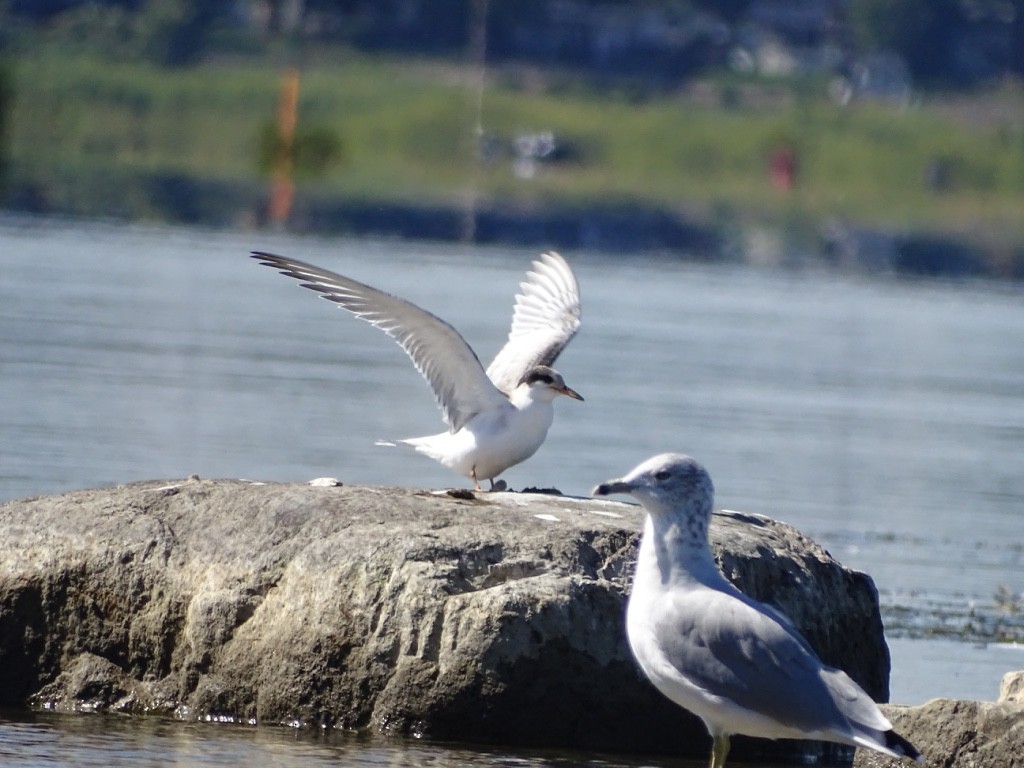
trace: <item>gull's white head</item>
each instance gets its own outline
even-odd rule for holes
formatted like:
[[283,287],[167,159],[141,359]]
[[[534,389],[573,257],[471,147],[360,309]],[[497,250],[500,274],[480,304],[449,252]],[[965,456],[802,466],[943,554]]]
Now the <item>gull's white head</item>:
[[695,527],[700,528],[706,533],[713,506],[714,490],[710,475],[702,465],[691,457],[681,454],[666,453],[655,456],[639,465],[623,478],[608,481],[596,487],[592,493],[596,496],[605,496],[613,494],[628,494],[634,496],[653,517],[664,517],[682,515],[691,520]]
[[561,374],[548,366],[538,365],[530,369],[520,380],[519,387],[528,387],[534,400],[550,401],[559,395],[564,395],[580,401],[585,400],[582,396],[566,385]]

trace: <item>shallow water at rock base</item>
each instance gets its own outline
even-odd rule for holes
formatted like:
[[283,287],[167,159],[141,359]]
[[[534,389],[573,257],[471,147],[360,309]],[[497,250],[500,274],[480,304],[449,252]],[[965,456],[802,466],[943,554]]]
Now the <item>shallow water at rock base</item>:
[[[581,750],[536,749],[445,743],[399,737],[372,736],[363,733],[309,730],[276,726],[254,726],[235,723],[186,722],[156,716],[117,716],[94,713],[70,714],[0,711],[0,764],[14,768],[47,768],[57,765],[81,768],[209,768],[244,765],[248,768],[313,768],[344,765],[354,768],[423,768],[461,768],[468,765],[483,768],[704,768],[708,760],[664,755],[598,753]],[[746,761],[742,764],[760,768],[782,768],[778,762]]]

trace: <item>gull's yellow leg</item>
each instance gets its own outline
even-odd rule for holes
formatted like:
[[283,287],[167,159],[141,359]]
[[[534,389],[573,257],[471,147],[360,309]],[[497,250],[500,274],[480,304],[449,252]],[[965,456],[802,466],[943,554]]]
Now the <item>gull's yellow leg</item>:
[[724,768],[726,759],[730,748],[730,738],[728,734],[715,734],[713,737],[713,745],[711,759],[710,768]]

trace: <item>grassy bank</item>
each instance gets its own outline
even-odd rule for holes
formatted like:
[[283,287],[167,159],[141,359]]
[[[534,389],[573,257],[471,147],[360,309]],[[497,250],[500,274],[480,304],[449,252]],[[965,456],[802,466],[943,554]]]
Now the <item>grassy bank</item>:
[[[1024,236],[1024,97],[1007,91],[998,97],[1007,110],[988,119],[926,103],[904,110],[869,103],[840,109],[828,101],[819,87],[803,95],[776,85],[714,83],[662,97],[641,99],[542,74],[529,79],[500,72],[490,80],[483,99],[483,125],[499,149],[492,161],[473,174],[470,130],[475,120],[470,73],[457,67],[338,54],[329,64],[308,65],[302,74],[299,125],[326,127],[341,139],[341,160],[319,177],[302,180],[300,190],[352,198],[452,203],[463,198],[472,186],[485,199],[518,202],[628,200],[709,213],[724,207],[770,218],[835,216],[873,226],[976,233],[1014,243]],[[275,112],[279,70],[266,61],[220,62],[185,71],[68,57],[46,50],[14,60],[15,103],[10,125],[11,159],[15,173],[59,184],[60,176],[138,171],[196,177],[215,182],[265,184],[258,162],[258,136]],[[517,132],[551,130],[573,150],[564,161],[546,166],[530,181],[514,177],[506,150]],[[781,146],[792,148],[797,160],[796,185],[782,193],[770,184],[767,157]],[[928,167],[937,168],[938,189],[925,184]]]

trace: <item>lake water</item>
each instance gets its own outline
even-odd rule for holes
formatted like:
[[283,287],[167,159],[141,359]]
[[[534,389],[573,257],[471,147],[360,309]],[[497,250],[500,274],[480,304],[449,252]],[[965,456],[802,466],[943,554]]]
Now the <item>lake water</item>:
[[254,727],[231,724],[185,723],[159,718],[0,712],[0,764],[7,768],[165,768],[171,764],[177,768],[336,768],[340,766],[366,768],[619,768],[704,768],[707,761],[654,756],[633,759],[629,756],[548,751],[423,742],[411,739],[375,737],[362,734],[297,731],[282,727]]
[[[872,574],[878,586],[893,657],[892,701],[910,704],[938,696],[993,699],[1003,672],[1024,667],[1024,523],[1024,287],[1018,284],[914,282],[813,270],[771,271],[732,265],[701,265],[675,257],[566,253],[578,274],[583,296],[583,328],[557,365],[586,403],[560,399],[549,439],[533,458],[505,474],[511,487],[552,486],[579,496],[658,451],[685,451],[703,461],[714,477],[719,506],[762,513],[791,522],[828,548],[841,562]],[[317,263],[408,298],[452,322],[487,362],[504,341],[516,289],[534,251],[82,223],[0,216],[0,500],[134,480],[199,476],[291,481],[330,475],[347,483],[439,487],[466,483],[429,459],[374,445],[376,439],[431,434],[443,426],[431,393],[399,348],[384,335],[246,257],[251,248],[280,252]],[[7,732],[31,727],[24,722],[0,727],[0,757]]]

